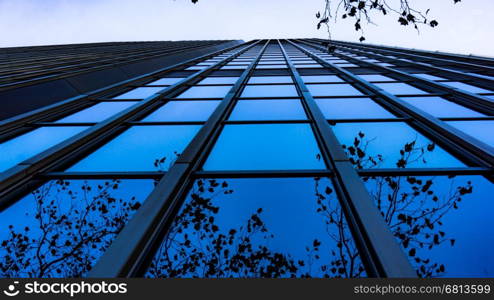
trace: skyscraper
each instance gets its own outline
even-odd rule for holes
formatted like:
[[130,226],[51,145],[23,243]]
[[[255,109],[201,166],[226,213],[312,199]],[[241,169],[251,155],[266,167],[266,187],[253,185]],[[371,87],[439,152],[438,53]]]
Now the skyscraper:
[[494,155],[494,59],[334,41],[336,48],[328,51],[326,41],[316,39],[256,40],[241,44],[230,40],[228,47],[98,89],[3,121],[0,125],[0,205],[1,247],[0,270],[2,277],[312,277],[492,277],[494,273],[493,195]]

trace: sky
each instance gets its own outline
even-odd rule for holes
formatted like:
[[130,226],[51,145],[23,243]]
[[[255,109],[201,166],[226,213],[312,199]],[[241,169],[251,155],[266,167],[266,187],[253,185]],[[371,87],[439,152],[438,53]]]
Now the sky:
[[[327,37],[326,32],[316,29],[316,12],[324,8],[324,0],[201,0],[195,5],[189,0],[0,0],[0,47],[120,41],[197,40],[224,39],[242,39],[246,41],[259,38],[294,38]],[[401,26],[396,22],[397,16],[384,17],[377,15],[374,19],[375,25],[366,25],[366,43],[457,53],[490,56],[494,57],[494,46],[492,30],[494,26],[494,0],[465,0],[453,6],[453,0],[409,0],[418,8],[424,11],[430,7],[429,14],[439,21],[439,26],[433,29],[424,26],[419,34],[414,29]],[[334,40],[358,41],[359,34],[355,32],[351,22],[342,19],[331,23]],[[387,0],[391,3],[399,0]]]

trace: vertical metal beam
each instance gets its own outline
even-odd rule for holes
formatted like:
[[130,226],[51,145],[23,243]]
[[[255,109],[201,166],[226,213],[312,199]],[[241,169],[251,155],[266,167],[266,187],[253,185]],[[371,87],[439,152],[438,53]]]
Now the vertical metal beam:
[[206,144],[212,140],[213,135],[219,133],[222,121],[234,103],[233,99],[240,91],[243,85],[247,80],[269,43],[268,40],[248,67],[242,74],[199,132],[184,151],[180,157],[158,184],[152,193],[147,197],[142,206],[117,237],[89,274],[89,277],[133,277],[143,274],[147,265],[153,258],[155,249],[159,246],[162,238],[171,224],[181,204],[189,186],[193,180],[192,174],[200,168],[199,157],[205,153]]
[[324,147],[329,154],[329,162],[335,173],[335,184],[339,193],[341,205],[346,212],[348,221],[358,247],[361,258],[366,266],[367,272],[370,277],[417,277],[415,272],[384,221],[365,187],[363,182],[346,155],[324,116],[313,98],[287,53],[281,42],[279,43],[300,94],[314,121],[316,133],[321,137]]

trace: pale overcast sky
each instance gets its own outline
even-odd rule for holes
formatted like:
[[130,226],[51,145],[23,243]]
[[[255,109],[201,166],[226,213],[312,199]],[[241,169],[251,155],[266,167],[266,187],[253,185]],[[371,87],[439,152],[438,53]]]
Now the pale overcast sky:
[[[325,37],[324,31],[315,29],[315,13],[324,7],[324,0],[199,0],[199,4],[193,4],[188,0],[0,0],[0,47],[77,43],[120,41],[236,39],[249,40],[259,38]],[[395,16],[384,18],[376,17],[377,26],[371,25],[367,26],[366,35],[368,43],[444,51],[448,52],[494,56],[493,30],[494,26],[494,0],[465,0],[454,6],[452,0],[410,0],[417,6],[424,9],[431,8],[430,15],[435,16],[440,25],[435,29],[423,27],[419,36],[415,30],[398,26]],[[353,24],[340,19],[334,26],[333,33],[335,39],[357,41],[359,36],[353,29]]]

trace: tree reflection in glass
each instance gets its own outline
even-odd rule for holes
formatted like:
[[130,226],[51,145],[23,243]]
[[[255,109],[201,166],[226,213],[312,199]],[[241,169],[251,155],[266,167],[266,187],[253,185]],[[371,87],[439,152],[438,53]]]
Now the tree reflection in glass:
[[[494,244],[494,235],[486,230],[481,224],[492,218],[480,212],[489,207],[494,208],[494,204],[486,192],[493,189],[492,184],[480,176],[403,176],[399,177],[387,176],[363,177],[367,188],[385,221],[408,257],[420,277],[455,276],[459,277],[486,276],[494,274],[494,261],[491,257],[481,261],[472,257],[491,251]],[[379,154],[369,155],[367,149],[375,140],[367,138],[365,133],[360,131],[352,144],[343,146],[350,160],[357,169],[379,168],[383,161],[383,156]],[[434,151],[436,147],[434,143],[417,146],[416,140],[411,140],[403,145],[396,156],[395,168],[404,168],[421,160],[425,160],[426,154]],[[473,251],[469,244],[476,244],[477,250]],[[477,193],[473,195],[475,182],[477,186]],[[488,222],[488,228],[492,228],[494,222]],[[463,223],[468,219],[472,219],[471,223]],[[466,230],[471,232],[467,235],[463,234]]]
[[363,266],[330,182],[328,178],[306,178],[260,179],[197,180],[179,212],[146,273],[146,277],[170,277],[229,278],[324,277],[360,277],[365,275]]
[[48,182],[0,213],[0,273],[0,277],[77,277],[84,276],[108,247],[115,237],[139,207],[144,199],[153,187],[153,180],[55,180]]

